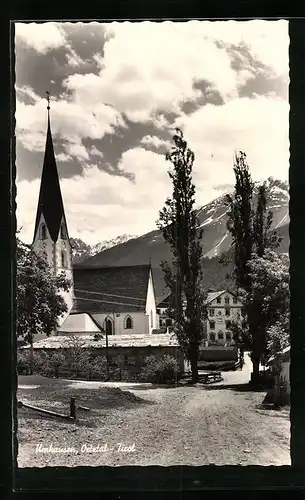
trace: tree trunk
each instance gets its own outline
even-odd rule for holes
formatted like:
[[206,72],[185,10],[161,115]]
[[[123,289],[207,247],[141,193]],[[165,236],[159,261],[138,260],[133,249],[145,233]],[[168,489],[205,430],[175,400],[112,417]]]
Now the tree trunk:
[[259,367],[260,365],[260,358],[256,356],[253,356],[252,358],[253,370],[251,374],[251,384],[254,388],[258,388],[260,385]]
[[192,384],[196,384],[198,381],[198,364],[197,353],[194,349],[190,354],[191,375],[191,380]]
[[33,334],[30,334],[30,375],[33,375],[33,369],[34,359],[33,342]]

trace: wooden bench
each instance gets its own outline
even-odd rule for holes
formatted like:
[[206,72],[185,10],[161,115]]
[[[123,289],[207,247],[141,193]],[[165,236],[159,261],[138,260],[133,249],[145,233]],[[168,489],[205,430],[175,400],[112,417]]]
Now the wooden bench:
[[207,384],[215,382],[218,382],[224,379],[222,378],[221,373],[222,372],[209,372],[211,373],[200,374],[200,379],[201,379],[203,383]]

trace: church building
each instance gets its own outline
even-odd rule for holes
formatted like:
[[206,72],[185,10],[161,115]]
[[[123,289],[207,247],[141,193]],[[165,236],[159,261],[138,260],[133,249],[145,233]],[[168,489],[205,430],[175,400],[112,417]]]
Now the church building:
[[50,123],[50,108],[48,100],[47,134],[43,166],[32,248],[45,257],[54,273],[59,273],[63,271],[71,283],[70,291],[62,292],[69,310],[59,320],[57,335],[85,334],[100,332],[105,332],[109,335],[150,335],[152,331],[159,328],[159,317],[157,313],[152,271],[151,264],[143,265],[115,267],[103,266],[86,267],[81,265],[73,266],[72,259],[72,252],[56,163]]

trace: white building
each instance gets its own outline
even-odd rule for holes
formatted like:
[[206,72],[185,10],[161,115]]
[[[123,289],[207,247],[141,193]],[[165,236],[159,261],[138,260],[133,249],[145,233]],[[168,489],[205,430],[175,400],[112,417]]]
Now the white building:
[[238,321],[241,316],[241,311],[242,305],[235,294],[227,290],[208,293],[206,302],[207,308],[207,325],[205,337],[208,344],[229,345],[234,343],[231,330],[230,331],[231,324],[233,320]]
[[268,360],[267,364],[274,378],[275,385],[274,386],[274,395],[275,401],[280,401],[284,404],[289,402],[291,389],[290,386],[290,345],[274,356],[273,356]]

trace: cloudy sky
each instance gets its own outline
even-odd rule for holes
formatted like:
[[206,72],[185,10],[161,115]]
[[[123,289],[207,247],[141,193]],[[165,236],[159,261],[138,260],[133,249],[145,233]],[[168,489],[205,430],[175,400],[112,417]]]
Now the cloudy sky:
[[253,177],[256,181],[271,176],[284,180],[288,179],[289,156],[288,51],[289,41],[287,21],[255,21],[217,21],[111,23],[19,23],[15,25],[16,91],[17,220],[25,242],[32,240],[44,151],[47,119],[45,92],[51,90],[51,124],[70,236],[79,237],[91,244],[125,233],[139,235],[154,229],[159,210],[171,191],[164,154],[169,147],[175,125],[181,127],[190,147],[195,153],[194,179],[197,189],[196,202],[203,205],[225,192],[233,182],[232,162],[234,150],[244,150],[247,154]]

